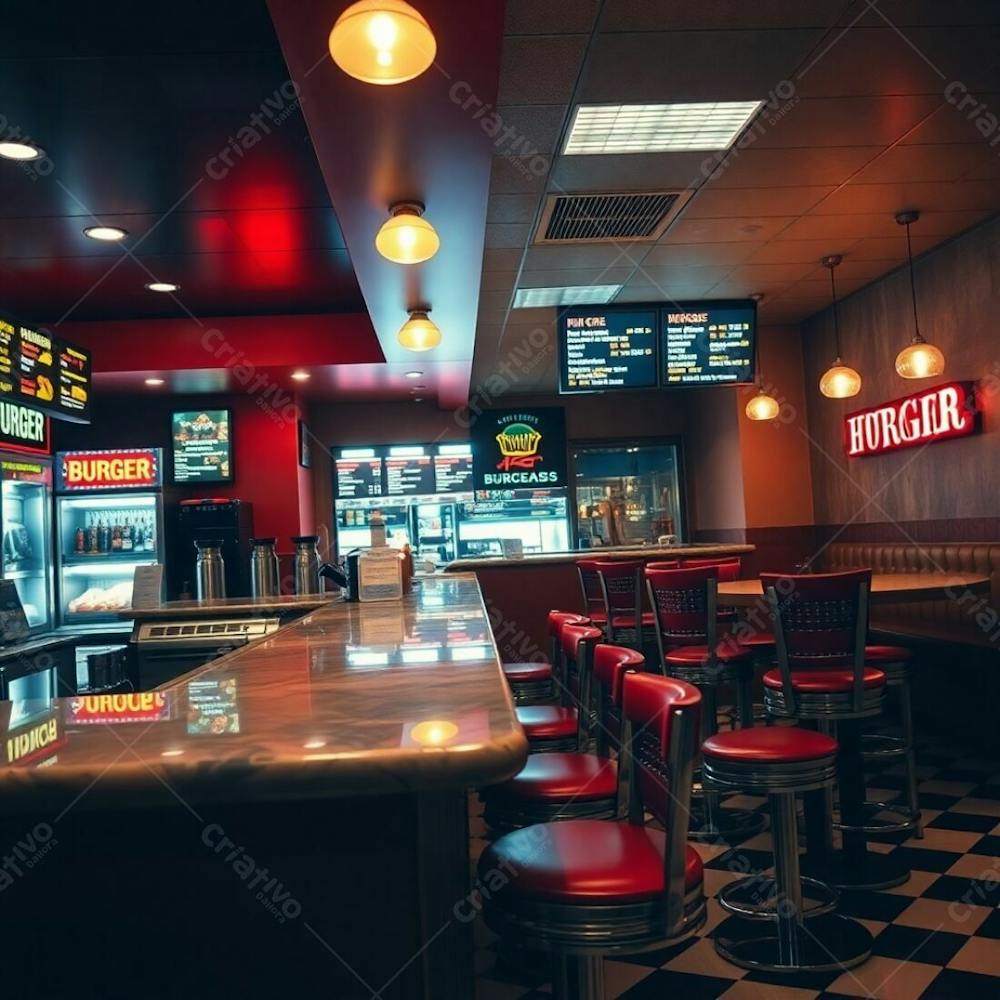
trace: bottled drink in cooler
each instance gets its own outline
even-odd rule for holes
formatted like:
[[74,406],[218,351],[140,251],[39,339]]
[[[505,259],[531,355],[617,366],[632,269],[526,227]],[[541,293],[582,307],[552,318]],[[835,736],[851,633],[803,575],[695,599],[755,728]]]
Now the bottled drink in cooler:
[[75,553],[83,553],[85,550],[85,533],[82,526],[78,526],[75,533],[74,547]]
[[93,553],[98,552],[97,526],[96,517],[91,514],[88,531],[87,546],[87,551]]
[[122,551],[133,551],[133,536],[132,527],[130,522],[126,517],[122,530]]

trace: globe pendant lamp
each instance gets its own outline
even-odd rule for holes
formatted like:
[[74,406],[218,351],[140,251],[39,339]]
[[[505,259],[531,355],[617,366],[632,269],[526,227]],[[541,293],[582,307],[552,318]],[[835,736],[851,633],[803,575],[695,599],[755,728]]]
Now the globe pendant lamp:
[[360,0],[348,7],[338,18],[329,36],[329,49],[334,62],[347,74],[364,82],[379,85],[395,85],[411,80],[423,73],[434,61],[436,53],[436,39],[426,19],[405,0]]
[[410,317],[398,332],[398,342],[405,348],[412,351],[427,351],[437,346],[442,340],[441,330],[427,317],[428,309],[416,309],[410,311]]
[[939,376],[945,371],[945,358],[940,349],[925,341],[919,330],[910,229],[910,225],[919,218],[919,211],[905,211],[896,215],[896,223],[906,226],[907,250],[914,323],[914,337],[910,344],[903,348],[896,357],[895,366],[897,372],[901,377],[909,379],[921,379]]
[[829,269],[830,274],[836,356],[833,365],[825,372],[820,381],[820,391],[827,398],[839,399],[853,397],[859,393],[862,382],[861,375],[851,367],[842,364],[836,291],[835,287],[834,270],[842,261],[842,255],[829,255],[821,259],[822,265]]
[[[774,420],[780,412],[780,405],[776,399],[764,391],[759,359],[759,336],[755,341],[755,357],[757,372],[757,378],[758,390],[756,395],[750,399],[745,408],[745,413],[748,419],[755,421],[765,421]],[[759,304],[763,299],[763,295],[759,293],[752,296],[753,300]]]
[[383,257],[395,263],[408,264],[420,263],[434,257],[440,246],[440,240],[432,225],[422,217],[424,206],[416,201],[394,204],[390,209],[391,217],[382,225],[375,239],[376,248]]

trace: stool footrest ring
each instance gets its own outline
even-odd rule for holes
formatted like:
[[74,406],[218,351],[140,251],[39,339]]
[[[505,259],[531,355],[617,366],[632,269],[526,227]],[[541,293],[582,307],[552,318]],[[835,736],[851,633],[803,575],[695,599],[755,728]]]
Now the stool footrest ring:
[[[871,817],[863,824],[848,825],[837,820],[833,821],[833,829],[845,832],[856,832],[868,835],[878,835],[902,832],[916,829],[920,822],[921,815],[919,809],[913,809],[901,801],[881,802],[868,800],[864,804],[864,810]],[[877,819],[879,813],[894,813],[902,818],[896,821]]]
[[[746,919],[776,921],[777,887],[775,877],[759,874],[729,883],[716,895],[720,906],[729,913]],[[841,895],[835,888],[816,879],[804,877],[801,880],[803,901],[801,918],[808,920],[833,912]]]

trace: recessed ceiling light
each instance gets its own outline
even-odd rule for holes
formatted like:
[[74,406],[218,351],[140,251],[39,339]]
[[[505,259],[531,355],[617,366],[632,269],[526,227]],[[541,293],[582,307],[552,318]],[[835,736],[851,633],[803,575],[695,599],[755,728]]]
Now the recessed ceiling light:
[[177,283],[156,281],[145,284],[145,288],[152,291],[162,293],[171,293],[179,290],[180,286]]
[[607,285],[573,286],[545,288],[520,288],[516,290],[513,309],[526,308],[594,304],[604,304],[610,302],[621,289],[621,284],[611,284]]
[[119,227],[99,225],[85,228],[83,231],[84,235],[92,239],[102,241],[113,242],[122,240],[126,238],[128,234],[126,230]]
[[40,159],[45,155],[43,150],[31,144],[11,141],[0,141],[0,157],[12,160],[21,161],[30,161]]
[[423,376],[423,372],[414,370],[404,373],[404,377],[408,379],[415,379],[419,378]]
[[177,748],[179,749],[169,749],[161,752],[161,756],[166,757],[174,757],[179,756],[184,754],[184,749]]
[[164,385],[164,379],[155,377],[145,378],[144,382],[147,386],[156,387]]
[[673,104],[578,105],[563,151],[567,155],[723,150],[729,147],[762,105],[763,101],[740,101]]
[[304,381],[309,380],[311,376],[309,372],[299,370],[291,373],[290,377],[294,380],[299,381]]
[[410,390],[412,393],[416,393],[422,390],[426,390],[427,386],[422,384],[416,386]]

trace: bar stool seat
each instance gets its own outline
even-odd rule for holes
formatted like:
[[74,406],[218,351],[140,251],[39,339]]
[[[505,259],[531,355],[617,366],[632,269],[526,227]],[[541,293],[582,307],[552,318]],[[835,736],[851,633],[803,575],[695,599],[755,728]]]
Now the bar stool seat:
[[833,738],[824,734],[798,727],[783,726],[767,728],[755,728],[718,733],[703,741],[703,752],[718,761],[764,762],[770,763],[806,761],[837,754],[837,743]]
[[576,741],[579,723],[577,709],[554,705],[517,706],[516,716],[530,741],[538,740],[569,739]]
[[[591,820],[572,820],[546,827],[544,840],[539,838],[535,829],[526,828],[507,835],[488,847],[480,863],[480,871],[517,871],[517,877],[511,880],[509,890],[512,896],[527,896],[555,902],[585,904],[589,901],[611,904],[638,902],[661,896],[666,892],[664,863],[667,847],[666,835],[661,831],[624,822],[607,822]],[[703,882],[703,863],[697,852],[688,845],[685,858],[685,889],[695,889]]]
[[541,681],[551,680],[553,676],[552,665],[546,662],[517,662],[501,664],[505,677],[512,682]]
[[773,632],[761,632],[755,631],[751,634],[743,635],[739,634],[739,629],[734,634],[734,638],[739,645],[755,653],[759,652],[764,654],[769,648],[773,649],[777,643]]
[[[710,652],[707,644],[676,647],[665,652],[664,661],[668,664],[682,668],[692,666],[705,666],[710,658]],[[721,642],[716,647],[716,659],[724,664],[735,664],[739,663],[750,664],[750,655],[749,651],[731,643]]]
[[[848,693],[853,690],[854,676],[852,670],[841,670],[830,668],[823,668],[815,670],[797,670],[792,673],[791,680],[794,690],[806,694],[829,694]],[[880,688],[886,684],[886,676],[884,672],[872,667],[866,667],[863,676],[863,685],[865,689]],[[782,690],[782,677],[779,669],[767,671],[763,676],[762,681],[765,687],[774,690]]]
[[580,801],[591,801],[604,798],[614,799],[617,789],[618,773],[615,761],[590,754],[572,753],[529,754],[527,763],[519,773],[507,781],[490,789],[490,798],[513,798],[557,800],[573,798]]

